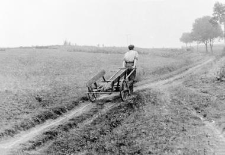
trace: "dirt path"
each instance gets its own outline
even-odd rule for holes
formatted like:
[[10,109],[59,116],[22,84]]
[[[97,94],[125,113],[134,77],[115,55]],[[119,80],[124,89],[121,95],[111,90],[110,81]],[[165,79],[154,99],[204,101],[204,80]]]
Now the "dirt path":
[[[225,135],[224,135],[222,130],[218,129],[220,128],[216,126],[216,122],[212,120],[213,121],[209,121],[202,116],[197,113],[193,111],[193,115],[201,119],[205,126],[204,125],[204,129],[209,136],[209,139],[208,144],[211,148],[212,154],[215,155],[225,155]],[[157,83],[150,84],[148,84],[152,86],[156,86],[160,89],[164,90],[165,95],[166,94],[169,94],[169,92],[165,92],[166,88],[170,85],[180,84],[181,81],[182,83],[182,78],[183,78],[188,75],[196,73],[203,66],[213,61],[214,60],[210,59],[192,68],[185,72],[168,79],[156,82]],[[149,86],[145,85],[140,87],[137,89],[149,88],[147,87]],[[169,97],[168,98],[169,100]]]
[[156,86],[159,87],[160,85],[171,84],[172,84],[172,82],[176,81],[185,77],[188,75],[196,73],[201,67],[213,61],[215,59],[211,58],[203,62],[200,62],[202,63],[196,65],[196,66],[190,68],[186,71],[182,73],[169,78],[168,79],[162,80],[148,84],[145,84],[136,88],[135,91],[140,90],[146,89],[150,87]]
[[[35,127],[25,132],[23,132],[16,136],[11,139],[3,141],[0,142],[0,149],[1,155],[5,155],[10,154],[11,151],[17,149],[20,145],[25,143],[32,139],[43,132],[61,124],[67,120],[71,118],[76,117],[86,112],[87,112],[95,106],[95,104],[86,102],[86,103],[81,104],[79,107],[72,111],[60,117],[55,120],[50,120],[41,125]],[[215,59],[211,58],[203,62],[202,62],[182,73],[174,76],[167,79],[158,81],[151,83],[142,85],[135,88],[135,91],[142,90],[151,87],[155,87],[157,86],[170,84],[174,81],[176,81],[183,78],[188,75],[198,71],[201,67],[213,61]],[[213,128],[208,124],[209,128],[210,126],[212,130],[213,131],[215,136],[221,136],[217,131],[217,130]],[[224,137],[222,137],[221,140],[221,145],[222,147],[225,143]],[[94,119],[90,119],[85,121],[89,122]],[[224,151],[223,149],[222,152]]]
[[11,139],[5,141],[1,141],[0,144],[0,151],[2,155],[4,154],[8,154],[12,148],[14,149],[18,147],[18,145],[22,144],[28,141],[38,135],[42,133],[52,127],[56,126],[73,117],[79,116],[80,115],[88,111],[92,108],[94,107],[94,105],[90,103],[86,104],[85,103],[76,109],[62,116],[55,120],[51,121],[51,120],[44,123],[44,124],[36,126],[36,127],[29,130],[18,135]]

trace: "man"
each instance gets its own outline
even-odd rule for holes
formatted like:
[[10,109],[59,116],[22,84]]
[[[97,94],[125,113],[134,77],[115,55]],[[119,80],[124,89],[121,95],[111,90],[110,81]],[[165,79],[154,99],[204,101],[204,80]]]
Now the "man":
[[127,73],[128,76],[134,68],[135,69],[133,73],[132,74],[131,76],[130,74],[129,80],[130,82],[129,83],[131,92],[133,92],[133,85],[136,75],[136,66],[138,58],[138,52],[134,50],[134,45],[129,45],[128,47],[129,51],[125,53],[123,61],[123,66],[124,68],[128,68]]

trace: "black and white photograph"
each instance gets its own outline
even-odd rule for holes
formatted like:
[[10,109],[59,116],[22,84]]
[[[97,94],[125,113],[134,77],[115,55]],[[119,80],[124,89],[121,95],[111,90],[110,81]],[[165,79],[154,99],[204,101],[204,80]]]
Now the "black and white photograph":
[[0,155],[225,155],[225,0],[0,0]]

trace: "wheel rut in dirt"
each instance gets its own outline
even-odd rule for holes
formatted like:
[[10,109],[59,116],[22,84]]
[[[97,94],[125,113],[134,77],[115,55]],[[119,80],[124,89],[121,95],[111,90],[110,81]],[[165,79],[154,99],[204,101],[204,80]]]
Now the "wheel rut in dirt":
[[203,66],[207,64],[212,62],[215,59],[211,58],[207,60],[200,63],[193,67],[192,67],[181,73],[172,77],[162,80],[154,82],[149,84],[145,84],[140,86],[136,88],[135,87],[135,91],[146,89],[153,86],[157,86],[158,88],[158,86],[168,84],[173,82],[174,81],[181,79],[190,74],[193,74],[199,70],[197,69],[199,69]]
[[[220,97],[224,95],[223,91],[224,89],[224,83],[220,82],[216,80],[216,75],[212,75],[212,74],[207,67],[197,73],[186,78],[180,82],[179,81],[174,81],[172,87],[169,89],[168,87],[167,93],[171,94],[171,97],[176,100],[186,109],[190,112],[192,116],[198,118],[204,124],[198,130],[202,131],[202,133],[205,137],[203,141],[207,142],[204,148],[204,154],[208,154],[223,155],[225,154],[225,137],[223,132],[224,128],[224,114],[223,110],[225,106],[223,98]],[[161,88],[165,91],[167,86]],[[214,64],[211,66],[213,69],[213,66],[218,64]]]
[[91,123],[100,116],[105,114],[106,113],[111,109],[119,105],[109,103],[102,106],[97,106],[92,109],[87,113],[74,118],[69,119],[68,121],[58,126],[52,128],[51,131],[46,131],[41,135],[34,138],[36,139],[28,141],[28,143],[24,145],[23,146],[23,151],[26,151],[35,150],[45,145],[45,143],[51,142],[50,141],[55,138],[61,133],[63,132],[67,132],[71,130],[80,130],[85,126]]
[[69,118],[78,116],[88,111],[92,108],[93,108],[93,105],[89,103],[90,104],[82,104],[81,106],[74,110],[68,113],[57,119],[52,121],[48,121],[45,123],[32,129],[31,130],[24,133],[22,133],[19,135],[15,136],[15,138],[0,142],[0,151],[1,149],[5,150],[9,150],[16,147],[20,144],[24,143],[33,138],[44,131],[47,130],[52,127],[55,126],[59,125],[64,121],[68,120]]

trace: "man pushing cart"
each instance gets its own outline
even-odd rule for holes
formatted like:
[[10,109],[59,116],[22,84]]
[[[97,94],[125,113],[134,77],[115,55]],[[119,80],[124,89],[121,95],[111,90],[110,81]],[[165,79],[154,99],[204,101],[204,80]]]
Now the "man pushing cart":
[[[104,74],[105,76],[105,71],[103,70],[101,71],[89,80],[86,85],[88,87],[88,91],[87,93],[88,97],[92,102],[96,100],[97,96],[100,94],[110,94],[114,92],[120,92],[120,96],[123,101],[124,101],[128,98],[126,97],[132,93],[133,93],[133,86],[136,75],[136,66],[138,58],[138,54],[137,51],[134,51],[134,45],[129,45],[128,47],[129,51],[125,53],[123,61],[123,68],[119,68],[119,70],[111,77],[107,80],[105,79]],[[101,77],[103,80],[101,84],[97,84],[97,82]]]
[[133,69],[135,69],[133,73],[130,75],[129,80],[130,91],[132,94],[133,90],[133,86],[136,75],[136,66],[138,58],[138,52],[134,50],[134,45],[129,45],[128,47],[129,51],[125,53],[123,63],[123,67],[126,68],[127,68],[127,74],[131,73]]

